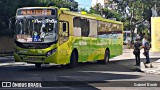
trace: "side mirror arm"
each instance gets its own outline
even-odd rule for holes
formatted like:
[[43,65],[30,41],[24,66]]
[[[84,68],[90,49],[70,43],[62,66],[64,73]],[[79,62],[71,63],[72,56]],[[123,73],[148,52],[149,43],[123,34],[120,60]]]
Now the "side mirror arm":
[[12,27],[12,19],[16,17],[14,16],[10,18],[9,21],[9,28],[11,31]]

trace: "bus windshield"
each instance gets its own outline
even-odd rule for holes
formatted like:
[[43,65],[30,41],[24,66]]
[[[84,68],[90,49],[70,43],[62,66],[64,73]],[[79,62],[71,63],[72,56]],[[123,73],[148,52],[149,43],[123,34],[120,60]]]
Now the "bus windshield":
[[53,41],[57,40],[57,30],[56,26],[57,24],[57,20],[53,19],[45,18],[41,19],[37,18],[36,20],[36,18],[32,19],[28,19],[24,17],[23,19],[17,19],[16,24],[16,37],[15,37],[17,41],[22,42],[55,42]]

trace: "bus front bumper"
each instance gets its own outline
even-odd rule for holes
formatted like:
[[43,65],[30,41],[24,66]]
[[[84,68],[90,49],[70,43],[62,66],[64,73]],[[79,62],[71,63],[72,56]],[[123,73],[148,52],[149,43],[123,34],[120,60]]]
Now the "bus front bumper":
[[14,53],[14,56],[15,62],[21,62],[34,63],[53,63],[58,64],[58,57],[57,59],[58,56],[57,55],[59,54],[55,53],[49,56],[45,56],[41,55],[42,56],[38,55],[39,56],[35,55],[30,56],[28,55],[20,55],[16,53]]

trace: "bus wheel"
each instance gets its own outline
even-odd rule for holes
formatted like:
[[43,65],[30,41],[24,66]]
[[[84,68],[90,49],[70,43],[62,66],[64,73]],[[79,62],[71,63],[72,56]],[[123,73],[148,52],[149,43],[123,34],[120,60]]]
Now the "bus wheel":
[[74,51],[71,55],[69,66],[69,68],[74,68],[78,63],[77,57],[75,52]]
[[37,68],[41,68],[41,63],[36,63],[35,66]]
[[110,54],[109,50],[107,50],[105,51],[104,60],[103,59],[102,64],[107,64],[109,62]]

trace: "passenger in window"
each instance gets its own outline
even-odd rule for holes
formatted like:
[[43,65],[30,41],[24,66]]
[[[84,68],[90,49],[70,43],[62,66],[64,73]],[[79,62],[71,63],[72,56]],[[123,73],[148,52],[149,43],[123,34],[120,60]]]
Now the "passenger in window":
[[33,37],[32,41],[39,41],[39,37],[37,32],[35,31],[33,35]]
[[44,28],[42,28],[42,30],[40,34],[41,41],[45,41],[44,40],[46,33],[45,34],[46,29]]

